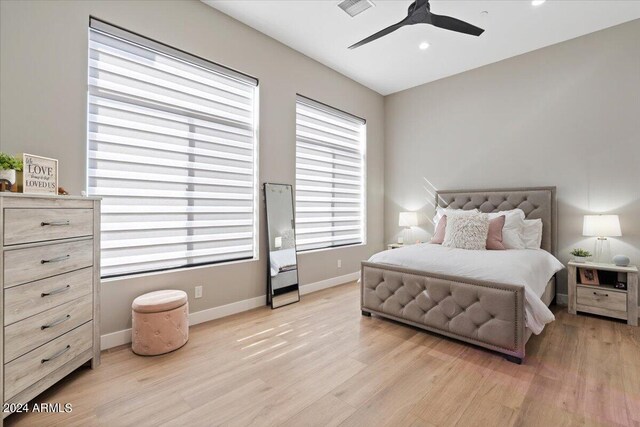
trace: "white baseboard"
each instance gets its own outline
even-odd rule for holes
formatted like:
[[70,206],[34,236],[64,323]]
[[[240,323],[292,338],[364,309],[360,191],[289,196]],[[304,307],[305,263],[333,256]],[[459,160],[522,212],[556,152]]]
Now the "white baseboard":
[[300,286],[300,291],[301,295],[303,295],[318,291],[324,289],[347,283],[353,281],[358,280],[360,276],[360,271],[344,275],[309,284]]
[[131,342],[131,328],[119,331],[107,334],[101,336],[101,342],[100,344],[101,350],[105,350],[111,348],[126,344]]
[[[202,323],[264,306],[266,303],[266,295],[243,300],[225,305],[188,314],[190,326]],[[358,279],[360,272],[356,272],[344,275],[309,284],[300,286],[300,294],[304,295],[324,289],[350,282]],[[107,334],[101,336],[101,350],[104,350],[126,344],[131,342],[131,328]]]
[[563,294],[557,293],[556,296],[556,303],[557,305],[566,306],[568,305],[568,296],[567,294]]
[[189,324],[194,325],[217,319],[263,306],[266,304],[266,296],[263,295],[258,297],[243,300],[225,305],[203,310],[189,314]]

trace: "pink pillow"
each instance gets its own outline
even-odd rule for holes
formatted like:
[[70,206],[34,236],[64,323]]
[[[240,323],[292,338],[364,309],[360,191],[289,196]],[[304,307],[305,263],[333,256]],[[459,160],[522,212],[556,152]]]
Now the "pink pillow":
[[[506,250],[502,242],[502,231],[505,221],[505,215],[502,215],[489,221],[489,227],[486,245],[486,249],[491,250]],[[430,243],[438,244],[443,244],[446,228],[447,220],[447,216],[443,215],[437,225],[433,236]]]
[[487,239],[486,244],[486,249],[491,250],[505,250],[505,248],[502,241],[503,241],[502,231],[505,223],[506,215],[501,215],[489,221],[489,226]]
[[435,230],[434,235],[431,240],[431,243],[438,244],[442,244],[444,240],[447,220],[447,216],[443,215],[436,226]]

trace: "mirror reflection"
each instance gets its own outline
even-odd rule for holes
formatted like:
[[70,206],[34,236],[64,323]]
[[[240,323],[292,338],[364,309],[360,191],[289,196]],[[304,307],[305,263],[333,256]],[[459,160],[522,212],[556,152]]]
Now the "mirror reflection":
[[266,183],[264,187],[267,218],[267,227],[269,246],[268,297],[273,308],[299,301],[298,276],[295,240],[295,223],[293,205],[292,186],[288,184],[276,184]]

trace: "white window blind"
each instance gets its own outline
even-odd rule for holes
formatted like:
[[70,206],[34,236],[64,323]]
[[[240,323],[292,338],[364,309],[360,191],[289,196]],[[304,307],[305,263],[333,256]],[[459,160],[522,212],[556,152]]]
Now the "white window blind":
[[101,275],[108,277],[250,258],[256,255],[257,218],[257,80],[102,22],[92,18],[90,27],[88,77],[88,193],[102,198]]
[[364,120],[341,111],[298,95],[296,109],[296,241],[298,251],[365,243],[365,134],[366,126]]

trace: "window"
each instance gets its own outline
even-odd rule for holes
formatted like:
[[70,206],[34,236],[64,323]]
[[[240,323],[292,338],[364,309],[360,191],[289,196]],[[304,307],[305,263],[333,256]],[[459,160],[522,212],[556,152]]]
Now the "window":
[[299,251],[364,243],[365,239],[365,166],[366,126],[364,120],[341,111],[298,95],[296,107],[296,243]]
[[103,278],[227,261],[253,258],[257,251],[257,80],[91,18],[89,44],[88,85],[88,160],[87,187],[90,195],[102,197],[101,272]]

